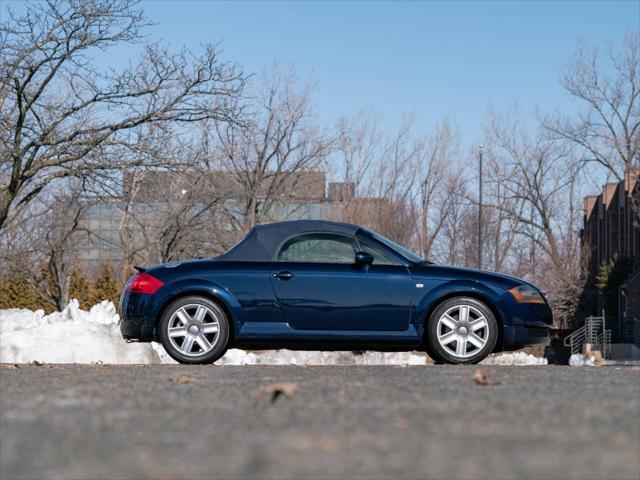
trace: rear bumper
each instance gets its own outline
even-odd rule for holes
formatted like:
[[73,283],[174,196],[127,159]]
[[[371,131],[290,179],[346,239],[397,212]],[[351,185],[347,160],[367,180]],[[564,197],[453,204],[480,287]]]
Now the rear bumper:
[[155,327],[147,322],[143,319],[128,319],[126,320],[122,320],[120,324],[120,329],[122,337],[127,340],[137,340],[143,342],[153,341],[155,334]]
[[155,322],[149,318],[148,313],[152,295],[132,294],[125,291],[121,298],[120,305],[120,331],[124,339],[131,340],[136,340],[144,342],[152,341],[155,336]]

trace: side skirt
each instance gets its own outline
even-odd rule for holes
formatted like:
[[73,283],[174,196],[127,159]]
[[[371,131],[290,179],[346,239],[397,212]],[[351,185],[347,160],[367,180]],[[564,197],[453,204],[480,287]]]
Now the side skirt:
[[407,351],[422,349],[422,339],[414,325],[410,325],[406,331],[371,331],[307,330],[293,329],[285,322],[246,322],[238,333],[233,344],[236,348],[261,349],[274,349],[285,348],[295,350],[325,350],[329,351],[360,350],[391,351]]
[[230,347],[248,350],[265,350],[286,349],[300,351],[368,351],[391,352],[399,352],[419,350],[424,350],[423,344],[417,342],[389,343],[355,342],[346,342],[292,341],[268,341],[255,339],[257,340],[249,340],[237,341]]

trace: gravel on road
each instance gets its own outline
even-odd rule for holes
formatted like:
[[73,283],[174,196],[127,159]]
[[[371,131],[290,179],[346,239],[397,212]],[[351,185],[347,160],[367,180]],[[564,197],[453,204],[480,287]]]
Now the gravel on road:
[[384,478],[511,479],[515,478],[640,479],[640,371],[631,367],[606,367],[598,368],[485,366],[480,376],[475,366],[418,366],[414,367],[348,366],[151,366],[69,365],[20,366],[0,365],[0,478],[128,479],[271,478]]

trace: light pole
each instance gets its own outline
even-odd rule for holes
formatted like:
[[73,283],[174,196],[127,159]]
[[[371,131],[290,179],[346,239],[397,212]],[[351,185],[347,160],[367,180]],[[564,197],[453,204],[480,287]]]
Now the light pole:
[[480,269],[482,268],[482,258],[483,240],[482,236],[483,232],[483,227],[482,223],[483,219],[482,214],[483,191],[482,193],[483,173],[483,146],[484,145],[480,144],[479,149],[479,194],[478,217],[478,241],[477,264],[477,268]]

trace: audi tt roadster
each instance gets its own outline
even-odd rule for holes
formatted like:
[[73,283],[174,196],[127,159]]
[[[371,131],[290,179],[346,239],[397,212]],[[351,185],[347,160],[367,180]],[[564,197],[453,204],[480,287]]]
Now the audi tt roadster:
[[496,273],[434,264],[425,260],[398,244],[374,232],[356,225],[322,221],[302,220],[255,226],[239,244],[216,258],[172,262],[147,268],[136,267],[137,273],[126,283],[120,304],[122,336],[129,341],[159,341],[171,357],[181,363],[198,364],[215,362],[230,347],[245,349],[358,350],[397,351],[424,350],[438,363],[477,363],[491,353],[547,342],[553,321],[552,313],[544,295],[538,288],[520,279]]

